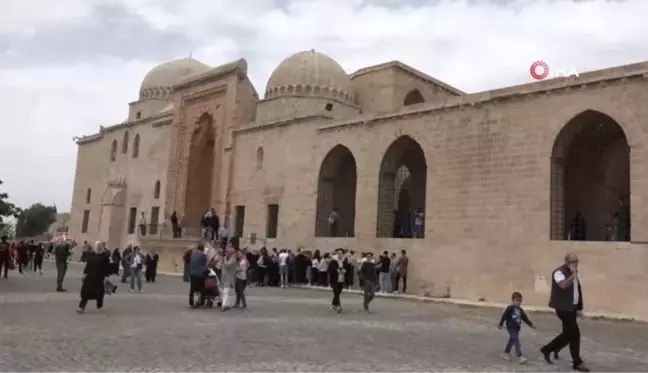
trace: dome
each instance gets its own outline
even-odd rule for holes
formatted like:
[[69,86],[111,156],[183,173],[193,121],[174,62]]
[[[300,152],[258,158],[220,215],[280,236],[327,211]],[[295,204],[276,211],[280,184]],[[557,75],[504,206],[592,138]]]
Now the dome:
[[334,60],[330,57],[314,50],[300,52],[289,57],[282,61],[269,78],[266,89],[266,98],[294,94],[306,94],[331,96],[352,102],[352,86],[350,78],[343,68]]
[[210,66],[203,63],[192,58],[184,58],[164,63],[155,67],[147,73],[142,82],[140,88],[140,98],[166,98],[170,92],[173,85],[178,83],[188,76],[210,70]]

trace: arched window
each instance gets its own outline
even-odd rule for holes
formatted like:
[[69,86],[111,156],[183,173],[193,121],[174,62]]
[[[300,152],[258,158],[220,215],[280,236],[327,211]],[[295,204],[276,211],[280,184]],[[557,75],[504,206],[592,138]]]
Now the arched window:
[[91,198],[92,192],[90,188],[88,188],[86,192],[86,204],[89,204],[91,202]]
[[116,159],[117,155],[118,145],[117,140],[113,140],[112,145],[111,143],[110,160],[114,162]]
[[135,139],[134,137],[133,145],[132,156],[133,158],[137,158],[139,154],[140,138],[139,134],[136,134]]
[[160,195],[161,188],[161,184],[159,180],[157,181],[156,182],[154,188],[154,199],[159,199]]
[[551,200],[550,240],[601,241],[631,241],[630,150],[623,128],[612,118],[604,113],[592,110],[587,110],[575,116],[559,131],[552,148],[550,192]]
[[127,130],[124,134],[123,138],[122,147],[122,153],[125,154],[128,152],[129,134]]
[[425,100],[421,93],[418,89],[414,89],[409,92],[406,96],[403,103],[404,106],[412,105],[421,103],[425,102]]
[[263,168],[264,156],[264,151],[262,147],[259,147],[256,152],[256,168],[257,170],[261,170]]

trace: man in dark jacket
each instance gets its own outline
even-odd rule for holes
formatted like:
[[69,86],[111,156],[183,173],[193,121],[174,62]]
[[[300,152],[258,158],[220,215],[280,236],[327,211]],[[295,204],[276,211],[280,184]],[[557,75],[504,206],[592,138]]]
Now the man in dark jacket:
[[376,287],[378,280],[375,264],[373,258],[373,254],[369,252],[364,255],[364,258],[361,264],[358,272],[359,278],[363,288],[363,307],[366,312],[370,312],[369,309],[369,303],[374,299],[375,295]]
[[69,257],[72,255],[71,250],[71,246],[69,242],[65,241],[60,241],[54,246],[55,261],[57,272],[57,283],[56,292],[66,292],[62,285],[67,271],[68,261]]
[[328,269],[329,273],[329,282],[331,285],[333,292],[333,297],[331,305],[331,309],[332,309],[339,313],[343,312],[340,297],[344,286],[348,264],[344,254],[344,250],[340,248],[336,250],[336,253],[333,257]]
[[583,305],[583,299],[581,285],[578,276],[578,266],[579,262],[578,257],[574,254],[568,254],[565,258],[565,263],[553,271],[552,276],[552,282],[549,306],[555,309],[556,314],[562,324],[562,332],[554,339],[542,348],[541,351],[546,362],[552,365],[551,354],[556,354],[568,344],[573,362],[573,369],[582,372],[590,372],[589,368],[585,365],[580,355],[580,343],[581,337],[577,319],[582,315]]

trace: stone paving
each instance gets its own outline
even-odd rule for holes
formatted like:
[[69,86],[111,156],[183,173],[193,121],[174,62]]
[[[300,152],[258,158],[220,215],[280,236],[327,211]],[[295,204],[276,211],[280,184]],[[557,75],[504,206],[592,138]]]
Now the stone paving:
[[[190,310],[187,306],[186,285],[177,277],[162,277],[158,283],[145,286],[144,294],[131,294],[121,289],[117,295],[107,298],[104,311],[96,312],[92,301],[85,315],[77,315],[75,311],[80,285],[78,266],[72,268],[66,283],[69,293],[54,293],[54,268],[47,264],[44,276],[13,274],[9,280],[0,280],[0,371],[569,371],[568,351],[564,351],[562,360],[552,367],[540,361],[538,348],[556,334],[559,325],[551,315],[531,314],[540,329],[523,331],[523,347],[530,359],[528,364],[522,365],[502,360],[499,356],[506,340],[505,332],[495,328],[500,313],[496,310],[421,303],[390,299],[377,299],[373,305],[376,313],[368,315],[361,311],[359,296],[347,294],[343,299],[345,313],[339,315],[329,311],[330,294],[320,291],[289,289],[249,288],[250,312],[205,310]],[[594,371],[648,371],[648,324],[584,320],[581,324],[583,335],[583,356]]]

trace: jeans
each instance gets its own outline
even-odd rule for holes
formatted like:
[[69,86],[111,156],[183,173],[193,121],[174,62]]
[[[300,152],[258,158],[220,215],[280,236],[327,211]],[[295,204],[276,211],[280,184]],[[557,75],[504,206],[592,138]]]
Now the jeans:
[[407,285],[407,275],[404,275],[400,273],[397,273],[396,276],[395,283],[394,287],[395,291],[399,291],[400,280],[401,281],[402,279],[402,285],[403,283],[402,289],[402,293],[406,293]]
[[130,278],[132,270],[131,271],[130,265],[125,262],[123,263],[122,264],[123,270],[121,278],[121,283],[126,283],[128,278]]
[[280,279],[280,285],[283,287],[287,287],[288,285],[288,281],[289,267],[286,265],[282,265],[279,267]]
[[383,292],[390,292],[391,290],[391,283],[390,274],[385,272],[380,272],[379,275],[379,283],[380,291]]
[[424,231],[422,225],[414,225],[414,238],[423,238]]
[[364,280],[363,287],[363,308],[368,311],[369,303],[374,299],[375,295],[375,284],[365,281]]
[[515,351],[517,356],[521,358],[522,354],[520,339],[519,337],[520,329],[512,328],[507,328],[508,334],[509,334],[509,338],[504,351],[506,354],[510,353],[512,347],[515,347]]
[[56,263],[57,275],[57,290],[59,290],[63,288],[63,283],[67,270],[67,265],[68,265],[67,261],[57,261]]
[[239,305],[243,308],[247,308],[247,304],[246,300],[245,291],[247,284],[247,279],[243,280],[245,279],[236,278],[235,287],[236,298],[235,307],[239,307]]
[[130,289],[133,290],[135,289],[135,283],[137,283],[137,290],[140,291],[142,290],[142,268],[130,268]]
[[562,323],[562,332],[548,344],[540,350],[544,353],[558,352],[568,345],[570,350],[571,355],[574,366],[581,365],[583,361],[580,355],[580,340],[581,338],[580,331],[577,320],[577,312],[575,309],[570,311],[560,310],[556,310],[556,314]]

